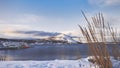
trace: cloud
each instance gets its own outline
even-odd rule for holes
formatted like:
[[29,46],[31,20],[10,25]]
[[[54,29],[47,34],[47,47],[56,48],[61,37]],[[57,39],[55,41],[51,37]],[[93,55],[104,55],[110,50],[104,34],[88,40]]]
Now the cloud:
[[43,17],[37,16],[38,15],[28,14],[24,14],[19,16],[15,19],[13,19],[14,22],[25,23],[37,23],[43,20]]
[[0,23],[7,23],[7,21],[0,19]]
[[113,14],[105,12],[104,14],[103,12],[104,19],[105,17],[105,22],[109,23],[111,26],[118,26],[119,28],[120,22],[120,18],[119,20],[120,16],[119,14]]
[[[116,13],[102,12],[104,13],[102,13],[105,19],[105,22],[110,24],[111,26],[115,27],[119,27],[120,23],[120,19],[118,18],[120,18],[120,14]],[[91,16],[92,17],[93,17],[99,14],[99,12],[93,12],[89,13],[85,13],[86,16],[89,21],[92,22]],[[83,26],[86,26],[87,24],[87,23],[84,17],[82,17],[81,20],[82,24],[79,25]]]
[[14,33],[24,34],[28,35],[39,36],[56,36],[62,33],[53,32],[49,32],[41,31],[15,31]]
[[19,30],[25,30],[23,31],[28,30],[32,29],[31,26],[26,25],[22,25],[12,24],[0,24],[0,33],[9,32]]
[[101,6],[111,6],[120,5],[120,0],[88,0],[90,4]]
[[41,38],[45,38],[57,36],[61,34],[64,34],[69,35],[73,37],[78,37],[80,35],[79,32],[75,31],[71,31],[59,32],[52,32],[38,31],[18,31],[12,30],[8,30],[2,33],[0,33],[0,37],[3,38],[16,38],[20,39],[24,38],[28,39],[26,38],[31,39],[36,38],[40,39]]
[[80,33],[79,26],[77,30],[64,31],[61,32],[61,33],[73,36],[81,36],[81,31]]
[[56,36],[62,33],[55,32],[51,32],[39,31],[32,31],[28,30],[30,31],[26,31],[22,30],[24,31],[18,30],[20,31],[16,30],[18,31],[11,29],[5,29],[7,30],[3,30],[0,34],[0,37],[5,38],[44,38],[49,37]]
[[44,20],[45,19],[41,16],[36,15],[32,14],[18,14],[16,15],[8,16],[4,17],[0,17],[0,24],[25,24],[23,25],[28,24],[32,24],[40,22]]
[[[69,21],[68,19],[67,22],[64,18],[58,17],[48,17],[50,16],[46,17],[48,16],[44,16],[33,14],[29,14],[26,13],[22,14],[18,14],[14,15],[16,14],[12,15],[4,16],[5,17],[0,16],[0,25],[2,25],[2,26],[1,28],[0,26],[0,30],[2,27],[7,27],[5,26],[8,25],[6,26],[10,25],[10,26],[8,26],[13,28],[14,27],[17,25],[19,25],[30,26],[31,28],[30,29],[42,30],[55,31],[58,29],[58,30],[62,30],[61,27],[64,27],[64,29]],[[65,24],[66,25],[61,25],[61,24]],[[12,24],[14,26],[12,27]],[[18,27],[14,28],[15,29]],[[22,28],[21,26],[20,28]]]
[[2,16],[4,17],[0,16],[0,32],[5,31],[3,32],[7,31],[11,31],[10,30],[12,31],[21,30],[27,31],[28,30],[38,30],[37,26],[35,25],[38,24],[41,22],[43,22],[44,18],[44,17],[38,15],[32,14],[15,14],[17,15],[12,15],[8,16],[10,15],[6,16]]

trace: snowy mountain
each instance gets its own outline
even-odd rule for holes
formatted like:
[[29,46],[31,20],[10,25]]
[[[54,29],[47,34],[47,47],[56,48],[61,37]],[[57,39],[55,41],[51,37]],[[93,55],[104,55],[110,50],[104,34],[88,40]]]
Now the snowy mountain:
[[[79,41],[75,40],[74,40],[73,36],[68,35],[64,34],[62,34],[62,33],[58,35],[53,37],[55,40],[60,40],[67,41],[69,43],[77,43]],[[78,38],[77,36],[76,38]]]
[[[66,34],[56,32],[52,32],[38,31],[16,31],[16,33],[18,33],[28,35],[32,35],[34,39],[34,36],[40,37],[36,39],[43,39],[52,40],[56,40],[57,41],[58,40],[65,41],[69,43],[78,43],[79,41],[78,42],[79,37]],[[76,41],[76,39],[77,39],[77,40]]]
[[15,41],[27,41],[28,43],[31,42],[46,43],[50,43],[48,42],[53,43],[81,43],[77,40],[79,40],[79,37],[70,35],[71,34],[65,34],[57,32],[52,32],[38,31],[14,31],[13,34],[15,34],[10,37],[5,38],[7,37],[4,38],[0,38],[0,41],[6,41],[4,40]]

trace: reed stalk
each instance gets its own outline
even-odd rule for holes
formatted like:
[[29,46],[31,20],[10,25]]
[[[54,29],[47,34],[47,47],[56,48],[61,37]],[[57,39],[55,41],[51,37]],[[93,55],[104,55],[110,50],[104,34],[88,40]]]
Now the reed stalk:
[[[112,68],[112,64],[110,60],[110,57],[107,45],[107,39],[106,35],[107,37],[107,32],[105,32],[109,29],[108,28],[105,24],[104,18],[102,14],[103,13],[100,13],[97,15],[93,17],[92,18],[92,22],[89,21],[83,11],[82,13],[83,15],[88,24],[87,27],[82,27],[79,25],[80,30],[82,33],[82,34],[86,40],[87,44],[88,44],[89,52],[89,56],[93,56],[94,57],[94,61],[93,59],[92,62],[98,64],[96,65],[100,67],[98,68]],[[113,34],[113,40],[114,38],[115,34],[114,36]]]

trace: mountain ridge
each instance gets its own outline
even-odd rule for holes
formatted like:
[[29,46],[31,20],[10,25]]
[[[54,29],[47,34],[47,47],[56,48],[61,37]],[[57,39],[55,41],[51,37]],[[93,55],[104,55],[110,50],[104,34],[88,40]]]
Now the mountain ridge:
[[[7,40],[18,41],[23,41],[21,40],[28,41],[34,41],[35,43],[35,40],[39,40],[39,42],[42,41],[40,42],[45,41],[63,41],[67,43],[78,43],[79,41],[74,39],[74,38],[79,39],[79,37],[66,34],[62,33],[55,32],[51,32],[39,31],[15,31],[15,33],[26,34],[27,35],[40,36],[39,38],[29,38],[31,37],[27,38],[16,38],[18,39],[12,38],[0,38],[0,40],[5,40],[3,41]],[[46,38],[41,38],[41,37],[45,37]]]

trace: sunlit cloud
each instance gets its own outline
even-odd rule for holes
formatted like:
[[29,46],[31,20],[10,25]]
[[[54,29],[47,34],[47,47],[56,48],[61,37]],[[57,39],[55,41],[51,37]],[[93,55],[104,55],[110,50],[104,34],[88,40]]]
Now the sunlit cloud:
[[7,23],[7,21],[3,20],[0,19],[0,23]]
[[24,14],[17,17],[17,18],[13,20],[14,22],[21,23],[37,23],[42,21],[43,19],[44,18],[36,15],[28,14]]
[[21,30],[27,30],[31,29],[31,27],[27,25],[23,25],[11,24],[1,24],[0,27],[0,29],[1,27],[0,32],[12,31]]
[[120,5],[120,0],[88,0],[90,4],[101,6],[111,6]]
[[107,23],[111,24],[109,25],[115,28],[118,28],[119,30],[120,20],[120,18],[119,20],[120,16],[119,14],[115,15],[117,14],[112,15],[114,14],[104,13],[104,17],[106,22]]
[[11,17],[7,16],[9,17],[5,17],[1,19],[0,20],[0,24],[26,24],[37,23],[43,21],[44,18],[41,16],[36,15],[32,14],[20,14],[16,15],[14,17],[14,15]]
[[73,36],[77,36],[80,37],[81,35],[81,31],[80,33],[79,26],[77,30],[66,31],[62,31],[61,33]]
[[[14,14],[11,18],[10,16],[8,17],[0,18],[0,24],[1,28],[0,26],[1,29],[5,28],[9,28],[12,29],[10,28],[17,30],[19,29],[20,31],[20,29],[23,30],[25,29],[26,30],[29,28],[30,31],[31,29],[34,30],[49,31],[54,31],[54,32],[58,31],[62,31],[66,30],[64,31],[74,29],[75,25],[77,28],[77,23],[79,23],[80,19],[79,21],[79,17],[75,17],[71,19],[73,19],[72,21],[68,18],[69,19],[64,19],[64,18],[57,16],[59,17],[48,17],[50,16],[46,17],[48,16],[42,16],[33,14],[29,14],[25,13],[27,14],[18,14],[14,16]],[[69,25],[69,26],[66,25],[70,24]],[[69,28],[72,27],[74,28]]]

